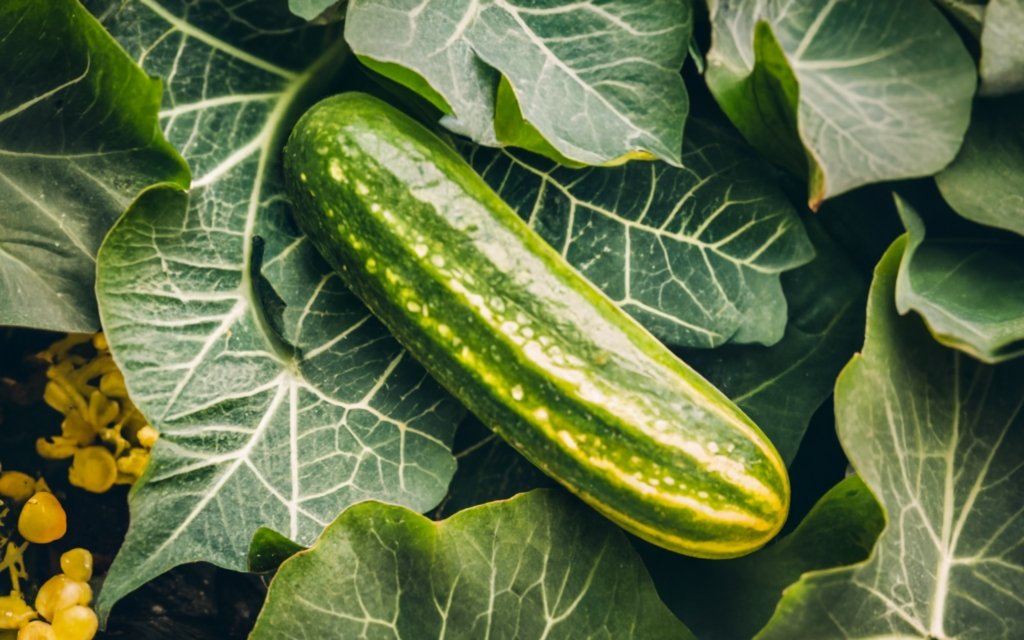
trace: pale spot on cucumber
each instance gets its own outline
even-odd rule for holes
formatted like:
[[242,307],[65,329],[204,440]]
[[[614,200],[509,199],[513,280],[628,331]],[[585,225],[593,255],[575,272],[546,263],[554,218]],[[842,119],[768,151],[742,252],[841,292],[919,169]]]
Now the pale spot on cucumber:
[[359,194],[364,196],[369,194],[370,192],[369,188],[363,183],[357,181],[356,186],[356,190]]
[[329,163],[329,173],[333,180],[337,182],[347,182],[347,180],[343,169],[340,163],[336,158],[332,158]]
[[377,272],[377,261],[373,258],[369,258],[365,264],[367,272],[372,274]]
[[517,401],[521,401],[524,397],[524,393],[523,389],[521,385],[515,385],[511,390],[511,395],[513,399]]
[[418,257],[423,258],[428,254],[429,250],[426,244],[419,243],[421,244],[417,244],[413,247],[414,251]]
[[557,433],[559,437],[566,446],[570,449],[574,450],[578,450],[578,445],[573,438],[572,434],[565,430],[561,430]]
[[421,310],[421,305],[415,301],[407,301],[406,306],[407,310],[412,313],[419,313]]

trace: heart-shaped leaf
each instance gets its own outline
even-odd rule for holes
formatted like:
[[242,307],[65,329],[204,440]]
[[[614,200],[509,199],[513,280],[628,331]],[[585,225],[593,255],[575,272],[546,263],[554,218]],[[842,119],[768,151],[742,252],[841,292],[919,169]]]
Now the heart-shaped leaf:
[[896,289],[896,306],[902,314],[914,310],[923,317],[934,337],[943,344],[963,351],[986,362],[999,362],[1024,354],[1024,296],[1021,292],[1024,281],[1024,238],[1007,232],[1000,232],[968,223],[949,212],[939,208],[928,212],[927,222],[910,204],[897,197],[899,214],[908,232],[907,247],[900,266]]
[[112,230],[100,251],[97,289],[104,328],[134,401],[162,434],[148,469],[131,494],[132,526],[99,594],[98,609],[104,616],[122,595],[176,564],[201,560],[244,570],[251,537],[261,526],[273,529],[300,543],[310,543],[345,506],[372,497],[427,511],[442,498],[455,467],[448,444],[461,410],[406,354],[329,269],[293,225],[279,170],[279,148],[292,122],[336,75],[347,54],[337,28],[309,27],[280,8],[252,4],[234,8],[229,21],[223,4],[213,0],[171,11],[153,0],[141,0],[104,11],[105,24],[152,74],[169,78],[162,119],[168,139],[180,146],[197,176],[188,192],[161,187],[144,192]]
[[809,201],[813,210],[825,199],[867,183],[934,174],[953,159],[967,127],[976,80],[974,62],[946,18],[927,0],[860,0],[851,3],[834,0],[716,0],[710,4],[714,43],[708,54],[707,82],[724,111],[755,146],[790,170],[809,179]]
[[100,327],[93,290],[96,252],[107,230],[130,202],[145,186],[164,181],[186,186],[190,177],[184,162],[162,136],[156,119],[161,95],[160,82],[149,78],[76,0],[5,0],[0,6],[0,108],[0,325],[19,325],[58,331],[91,332]]
[[636,155],[652,155],[678,164],[688,100],[679,72],[685,57],[691,29],[690,0],[616,0],[601,2],[486,0],[428,1],[412,0],[350,0],[344,35],[354,51],[369,67],[419,92],[450,117],[443,122],[451,129],[488,146],[505,141],[559,160],[587,164],[601,164]]
[[461,512],[439,524],[404,508],[372,502],[352,506],[325,530],[317,545],[286,560],[275,577],[252,635],[253,640],[294,637],[317,638],[552,638],[661,639],[685,640],[693,637],[661,602],[641,562],[620,530],[563,492],[536,491]]
[[851,462],[887,513],[887,525],[868,560],[852,567],[809,573],[787,590],[772,619],[758,637],[765,640],[801,637],[862,639],[885,637],[978,640],[1019,638],[1024,630],[1024,571],[1024,514],[1019,493],[1024,477],[1021,453],[1024,442],[1024,360],[987,366],[934,342],[916,315],[899,317],[893,303],[896,275],[906,240],[900,238],[879,263],[869,300],[867,333],[863,354],[855,357],[839,377],[836,390],[837,429]]

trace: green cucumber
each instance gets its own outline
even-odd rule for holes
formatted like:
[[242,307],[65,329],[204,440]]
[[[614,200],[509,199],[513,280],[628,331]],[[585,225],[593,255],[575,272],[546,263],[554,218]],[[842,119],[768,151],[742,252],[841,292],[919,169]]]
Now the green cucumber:
[[758,549],[779,531],[788,512],[789,486],[785,465],[768,439],[737,406],[678,358],[571,267],[507,206],[455,151],[421,125],[389,105],[367,95],[350,93],[326,99],[309,110],[296,125],[285,150],[286,179],[299,224],[346,283],[426,369],[485,423],[541,469],[626,530],[672,551],[705,558],[736,557]]

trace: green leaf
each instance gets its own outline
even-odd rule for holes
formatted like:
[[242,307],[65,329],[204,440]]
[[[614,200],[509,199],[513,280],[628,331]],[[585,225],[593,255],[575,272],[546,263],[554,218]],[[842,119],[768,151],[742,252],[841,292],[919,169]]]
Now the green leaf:
[[980,65],[981,86],[980,93],[988,96],[1003,95],[1024,90],[1024,0],[991,0],[985,9],[984,23],[980,38],[982,50]]
[[425,511],[442,499],[455,466],[449,442],[462,410],[413,362],[322,261],[309,242],[294,228],[279,169],[280,146],[295,117],[317,99],[347,57],[337,28],[308,27],[280,6],[275,12],[260,3],[233,8],[230,21],[221,2],[205,2],[174,13],[151,0],[130,3],[109,5],[104,22],[151,73],[169,79],[162,119],[168,139],[180,146],[197,176],[188,192],[167,188],[146,190],[112,229],[99,254],[97,294],[106,335],[135,402],[162,435],[148,469],[131,494],[131,527],[96,604],[103,616],[121,596],[177,564],[201,560],[244,571],[251,537],[263,526],[302,544],[309,544],[338,513],[354,502],[375,497]]
[[536,491],[459,513],[439,524],[400,507],[371,502],[352,506],[327,528],[315,546],[285,562],[271,585],[265,605],[251,637],[255,640],[290,637],[457,638],[551,638],[680,639],[693,638],[658,598],[650,579],[622,532],[563,492]]
[[619,167],[576,169],[560,167],[545,159],[509,151],[466,146],[462,150],[482,176],[539,234],[592,282],[661,339],[673,345],[715,347],[728,341],[771,344],[781,339],[786,323],[786,304],[778,274],[806,263],[815,255],[794,208],[771,179],[765,176],[766,168],[741,141],[722,128],[697,120],[690,123],[680,169],[662,162],[631,162]]
[[[452,130],[487,146],[502,143],[522,144],[532,151],[583,164],[603,164],[638,154],[651,154],[672,163],[679,163],[683,124],[689,107],[680,73],[691,31],[691,0],[651,0],[641,3],[619,0],[598,3],[551,0],[516,4],[513,0],[461,1],[424,3],[417,0],[353,0],[349,4],[344,35],[354,51],[369,67],[423,94],[450,116],[442,122]],[[501,78],[506,82],[506,91],[497,92]]]
[[973,61],[949,23],[928,0],[861,0],[853,3],[834,0],[717,0],[711,4],[713,45],[708,54],[707,82],[723,110],[754,145],[791,171],[808,176],[810,208],[815,209],[823,200],[868,183],[934,174],[953,159],[967,127],[976,76]]
[[93,289],[96,251],[109,227],[142,188],[162,180],[186,186],[190,177],[185,164],[160,133],[156,117],[161,95],[160,82],[147,77],[76,0],[3,0],[0,9],[0,149],[0,325],[18,325],[58,331],[79,332],[95,331],[99,326]]
[[1010,230],[1024,236],[1024,95],[1001,99],[979,100],[975,105],[971,124],[961,149],[954,162],[934,178],[944,198],[960,215],[979,223]]
[[789,318],[782,340],[771,347],[728,345],[713,350],[689,349],[679,353],[680,357],[708,379],[741,407],[769,437],[788,465],[795,457],[813,414],[831,394],[835,377],[859,345],[862,333],[865,283],[843,252],[820,228],[815,219],[807,219],[806,224],[816,250],[816,257],[812,262],[782,275],[782,284],[789,307]]
[[995,363],[1024,354],[1024,298],[1021,294],[1021,284],[1024,280],[1024,238],[1006,233],[991,233],[986,229],[964,223],[951,214],[944,218],[941,211],[930,212],[928,225],[911,205],[897,197],[897,206],[909,236],[896,287],[896,306],[902,314],[914,310],[923,317],[934,337],[943,344],[963,351],[985,362]]
[[317,23],[323,23],[340,19],[344,12],[345,0],[288,0],[288,5],[291,12],[296,15],[308,21],[313,21]]
[[852,567],[809,573],[787,590],[771,620],[759,635],[760,639],[901,637],[938,639],[987,640],[1019,638],[1024,630],[1024,545],[1024,515],[1019,492],[1024,476],[1020,455],[1024,441],[1024,360],[991,367],[936,344],[916,316],[898,317],[893,301],[897,270],[905,242],[900,238],[880,262],[869,298],[867,333],[864,349],[843,371],[836,386],[837,431],[851,462],[887,513],[887,525],[868,560]]
[[[884,517],[875,499],[857,476],[850,476],[828,491],[815,505],[795,530],[772,545],[750,556],[728,561],[708,561],[677,556],[660,563],[651,571],[656,580],[660,574],[665,576],[666,600],[700,638],[745,640],[753,637],[771,616],[786,587],[796,582],[804,572],[852,564],[867,558],[884,524]],[[671,576],[687,576],[682,580],[666,581]]]

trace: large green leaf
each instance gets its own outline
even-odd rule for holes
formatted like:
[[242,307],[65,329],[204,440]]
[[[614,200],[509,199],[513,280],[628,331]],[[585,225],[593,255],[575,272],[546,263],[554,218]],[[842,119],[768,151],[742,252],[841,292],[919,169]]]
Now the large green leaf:
[[168,79],[162,119],[167,137],[181,148],[197,176],[188,192],[161,187],[144,192],[112,230],[100,251],[97,289],[104,328],[135,402],[162,434],[146,474],[131,495],[132,525],[100,593],[98,608],[104,615],[122,595],[176,564],[200,560],[244,570],[250,539],[259,527],[270,527],[301,543],[310,543],[344,507],[372,497],[426,511],[442,498],[455,466],[448,446],[460,410],[399,347],[327,267],[293,224],[279,173],[280,147],[293,119],[316,98],[347,57],[337,28],[308,27],[288,14],[282,2],[276,11],[261,3],[227,9],[218,1],[162,6],[154,0],[110,4],[103,21],[150,72]]
[[157,121],[161,90],[159,81],[148,78],[76,0],[4,0],[0,5],[0,255],[0,325],[19,325],[59,331],[88,332],[99,327],[93,288],[96,252],[108,228],[143,187],[161,181],[188,185],[188,168],[161,134]]
[[1024,473],[1021,456],[1024,445],[1024,361],[987,366],[935,343],[916,316],[898,316],[893,304],[896,275],[905,240],[899,239],[880,262],[869,300],[867,334],[863,353],[853,359],[838,379],[836,394],[837,429],[852,464],[883,506],[888,522],[869,559],[852,567],[809,573],[788,590],[760,639],[886,637],[976,640],[1018,639],[1024,632],[1024,512],[1020,496]]
[[621,531],[562,492],[536,491],[459,513],[438,524],[406,509],[372,502],[352,506],[327,528],[316,546],[286,561],[274,579],[252,636],[254,640],[289,638],[591,638],[652,640],[693,638],[658,598],[645,569]]
[[804,572],[852,564],[867,558],[884,524],[884,517],[875,499],[857,476],[850,476],[831,489],[821,498],[793,532],[772,545],[752,555],[733,560],[712,561],[661,554],[651,569],[652,576],[663,589],[663,598],[702,640],[746,640],[754,636],[771,616],[786,587],[796,582]]
[[974,62],[946,18],[927,0],[858,0],[715,0],[711,5],[714,44],[708,54],[707,82],[723,110],[754,145],[789,169],[809,179],[809,199],[812,209],[825,199],[867,183],[933,174],[953,160],[967,126],[976,80]]
[[770,438],[788,465],[795,457],[813,414],[831,394],[835,377],[859,346],[863,327],[863,306],[866,284],[845,254],[820,228],[815,219],[809,219],[806,224],[817,253],[813,262],[782,275],[782,284],[789,307],[789,317],[783,338],[770,348],[757,345],[727,345],[714,350],[690,349],[679,352],[681,357],[736,402]]
[[898,198],[897,207],[909,235],[906,251],[901,262],[896,289],[896,304],[901,314],[913,310],[922,316],[936,339],[945,345],[959,349],[986,362],[998,362],[1024,354],[1024,238],[1006,232],[996,232],[964,222],[952,214],[939,210],[930,211],[927,221],[908,203]]
[[715,347],[727,341],[772,344],[782,337],[786,322],[786,304],[778,274],[808,262],[815,255],[794,208],[743,142],[725,130],[705,122],[692,121],[684,144],[681,169],[661,162],[632,162],[620,167],[576,169],[560,167],[545,159],[511,151],[464,147],[470,161],[492,187],[555,248],[586,277],[666,343],[685,346]]
[[571,2],[564,0],[517,2],[513,0],[351,0],[347,12],[345,36],[355,53],[373,69],[423,94],[448,115],[446,126],[483,144],[512,143],[560,160],[599,165],[641,151],[678,164],[683,124],[689,106],[680,73],[691,31],[690,0],[623,0]]
[[1024,95],[999,99],[979,100],[975,105],[971,124],[961,149],[954,162],[934,178],[944,198],[961,215],[976,222],[1013,231],[1024,236]]
[[984,21],[980,39],[982,50],[980,65],[981,84],[980,91],[983,95],[1001,95],[1024,90],[1024,0],[990,0],[985,9]]

